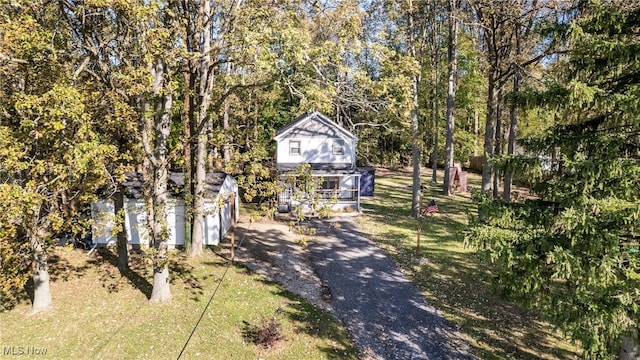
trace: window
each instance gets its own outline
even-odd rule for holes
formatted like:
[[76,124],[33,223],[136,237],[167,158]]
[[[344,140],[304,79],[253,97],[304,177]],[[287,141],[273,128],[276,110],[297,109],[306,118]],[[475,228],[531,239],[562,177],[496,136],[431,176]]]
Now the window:
[[336,190],[338,187],[338,178],[336,177],[328,177],[323,179],[322,189],[325,190]]
[[289,143],[289,154],[292,155],[300,155],[301,153],[300,145],[300,141],[295,140],[290,140]]
[[322,196],[323,199],[330,199],[338,196],[339,181],[338,177],[328,177],[323,179],[322,188],[319,192]]
[[334,140],[332,148],[332,154],[335,155],[344,155],[345,151],[345,147],[344,140]]

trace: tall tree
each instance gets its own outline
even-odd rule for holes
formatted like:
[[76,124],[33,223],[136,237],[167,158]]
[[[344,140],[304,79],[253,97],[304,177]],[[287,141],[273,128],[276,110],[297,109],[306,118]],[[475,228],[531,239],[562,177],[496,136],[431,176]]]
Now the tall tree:
[[[555,24],[559,22],[561,17],[565,16],[567,10],[570,6],[569,2],[545,1],[522,2],[519,16],[511,22],[512,43],[511,41],[512,53],[510,80],[512,84],[508,95],[509,103],[503,106],[509,108],[509,119],[505,124],[505,140],[507,147],[507,152],[503,159],[501,169],[504,175],[503,184],[503,198],[508,201],[511,195],[514,172],[509,160],[516,152],[516,143],[518,135],[519,118],[521,117],[522,99],[521,89],[525,81],[531,78],[532,67],[538,64],[542,59],[555,52],[560,50],[562,43],[553,31]],[[500,146],[504,147],[504,143]]]
[[178,60],[175,55],[176,49],[173,42],[177,36],[173,13],[167,10],[167,4],[161,1],[154,1],[134,5],[129,9],[135,16],[130,19],[131,36],[137,40],[133,55],[135,60],[124,70],[129,75],[131,87],[129,91],[134,103],[138,120],[138,129],[144,156],[143,171],[147,217],[151,245],[154,249],[152,258],[153,276],[153,286],[150,298],[151,302],[162,302],[170,300],[168,242],[171,231],[167,222],[169,153],[168,144],[172,126],[173,109],[175,87],[172,81],[172,74]]
[[[78,212],[94,198],[97,190],[106,180],[105,166],[115,157],[115,148],[101,143],[95,129],[98,119],[91,103],[81,87],[75,87],[72,82],[74,71],[79,64],[73,62],[69,38],[69,28],[60,20],[60,9],[43,3],[13,2],[0,4],[3,15],[0,19],[0,60],[4,63],[0,70],[0,147],[2,151],[0,158],[0,212],[3,224],[0,236],[4,288],[16,289],[23,281],[30,265],[33,283],[33,301],[30,314],[50,308],[52,302],[49,283],[48,252],[55,234],[71,228]],[[5,272],[13,278],[6,284]]]
[[[495,175],[494,166],[490,159],[495,156],[496,148],[501,146],[497,137],[503,134],[497,132],[497,124],[501,102],[499,95],[505,91],[505,87],[515,73],[528,66],[538,62],[549,54],[556,44],[556,40],[553,36],[547,37],[531,37],[527,39],[527,46],[531,51],[526,59],[518,57],[516,35],[516,30],[527,25],[526,34],[533,34],[533,27],[538,26],[549,19],[554,20],[554,14],[562,14],[563,9],[568,6],[568,2],[552,1],[525,0],[513,2],[497,2],[481,0],[468,0],[481,30],[481,36],[483,40],[487,66],[487,86],[486,113],[482,175],[482,191],[493,191],[492,180]],[[520,32],[519,41],[523,41],[525,33]]]
[[491,1],[473,0],[470,4],[482,28],[482,35],[485,45],[485,51],[487,62],[487,105],[484,144],[484,160],[482,170],[482,191],[491,191],[491,182],[493,174],[489,161],[495,150],[495,134],[498,111],[498,95],[509,74],[509,62],[511,55],[511,43],[510,32],[506,30],[514,12],[514,6],[510,3],[505,2],[495,3]]
[[[412,180],[412,214],[415,218],[419,216],[421,203],[421,181],[420,177],[421,161],[421,145],[419,127],[419,86],[421,79],[419,72],[415,72],[412,79],[411,108],[411,133],[412,141],[411,145],[412,151],[412,167],[413,171]],[[414,0],[408,0],[408,7],[407,11],[408,23],[408,55],[416,62],[419,51],[418,47],[420,46],[416,38],[418,37],[415,23],[416,21],[417,5],[414,6]]]
[[453,166],[454,160],[454,134],[455,120],[454,115],[456,91],[457,85],[456,81],[457,77],[457,44],[458,32],[457,7],[456,0],[448,0],[448,27],[449,31],[448,44],[448,87],[447,102],[446,119],[447,127],[445,151],[444,192],[445,195],[450,195],[452,181],[450,171]]
[[147,210],[153,246],[156,251],[153,258],[153,286],[150,301],[162,302],[167,301],[171,298],[169,283],[168,252],[169,228],[167,221],[168,181],[168,139],[170,134],[173,103],[173,96],[170,81],[169,67],[163,55],[158,52],[150,54],[147,64],[152,81],[150,92],[143,95],[139,102],[140,120],[140,129],[143,144],[146,155],[145,178],[149,188],[149,196]]
[[234,167],[227,163],[231,158],[231,143],[237,141],[231,136],[229,97],[241,90],[265,86],[279,74],[277,57],[295,35],[291,28],[296,24],[291,21],[293,14],[288,3],[274,4],[264,2],[218,1],[207,0],[174,2],[176,13],[180,14],[184,28],[180,29],[184,56],[183,64],[184,108],[182,114],[185,131],[185,155],[184,166],[187,171],[185,182],[192,185],[188,187],[187,231],[190,235],[189,256],[196,256],[202,253],[203,247],[205,209],[204,202],[208,155],[210,151],[208,139],[224,139],[220,147],[224,150],[224,166]]
[[[538,98],[541,108],[561,114],[554,128],[524,143],[534,158],[520,160],[521,171],[531,170],[536,176],[532,189],[538,199],[508,203],[483,197],[481,207],[486,215],[484,221],[476,223],[467,238],[496,264],[499,270],[497,279],[505,293],[538,310],[557,324],[574,339],[579,340],[588,358],[610,358],[616,354],[622,359],[637,359],[639,355],[638,330],[640,323],[640,278],[639,235],[640,231],[640,136],[640,122],[637,117],[640,101],[640,61],[636,54],[640,44],[640,5],[635,3],[583,1],[570,13],[578,18],[562,17],[559,27],[567,26],[571,47],[557,62],[559,78]],[[540,157],[557,153],[550,168],[540,174]]]
[[[421,187],[420,170],[422,163],[423,134],[421,132],[423,115],[420,109],[424,106],[421,95],[425,70],[429,61],[425,55],[428,35],[433,35],[430,21],[426,21],[425,15],[431,16],[435,12],[427,10],[431,7],[428,2],[412,0],[404,1],[381,1],[381,6],[384,10],[385,38],[381,43],[393,52],[396,59],[396,74],[403,73],[403,78],[397,77],[397,81],[404,81],[402,86],[406,88],[400,95],[406,98],[404,106],[407,118],[405,121],[408,141],[402,140],[402,149],[410,150],[413,173],[411,212],[413,216],[418,216],[421,197]],[[395,141],[390,143],[395,145]]]
[[[194,127],[190,132],[193,139],[193,149],[195,153],[191,177],[194,181],[193,204],[191,211],[193,223],[190,247],[188,251],[190,256],[200,255],[203,251],[204,229],[204,220],[205,216],[204,203],[206,180],[207,137],[204,130],[210,120],[209,111],[215,77],[213,73],[215,69],[212,65],[213,58],[211,53],[212,45],[212,31],[214,24],[214,19],[210,0],[201,0],[196,19],[197,27],[192,31],[196,38],[193,42],[196,46],[194,50],[197,54],[201,54],[197,59],[195,80],[194,84],[196,88],[187,90],[196,94],[195,98],[196,116]],[[231,4],[231,14],[222,18],[226,22],[232,15],[238,4]]]
[[127,77],[125,70],[135,57],[137,45],[131,35],[130,22],[135,15],[133,5],[102,2],[66,1],[62,3],[64,20],[72,33],[70,45],[78,65],[75,69],[73,79],[75,84],[84,88],[87,93],[92,95],[92,100],[103,120],[96,125],[102,141],[118,148],[118,158],[107,166],[111,179],[108,189],[101,194],[107,196],[111,194],[119,230],[117,236],[118,268],[122,271],[128,268],[129,257],[128,248],[128,240],[124,218],[125,214],[124,190],[122,184],[126,173],[131,172],[139,161],[141,156],[136,123],[137,119],[133,106],[133,98],[127,89],[131,85],[122,80]]

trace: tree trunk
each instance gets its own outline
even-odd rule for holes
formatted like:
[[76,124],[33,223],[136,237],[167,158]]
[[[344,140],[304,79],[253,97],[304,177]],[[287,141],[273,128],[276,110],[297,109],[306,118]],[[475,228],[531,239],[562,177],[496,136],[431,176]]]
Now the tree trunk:
[[438,153],[438,135],[439,111],[439,65],[440,61],[439,54],[439,44],[436,44],[434,58],[435,56],[434,95],[434,119],[433,136],[432,161],[432,183],[437,184],[437,175]]
[[[511,105],[509,132],[507,154],[510,156],[514,155],[515,151],[515,146],[519,117],[519,108],[517,101],[519,95],[520,77],[519,71],[514,76],[512,104]],[[511,165],[505,169],[504,180],[503,200],[510,201],[511,197],[513,178],[514,174],[513,167]]]
[[[432,161],[431,168],[432,166],[432,183],[437,184],[437,175],[438,153],[438,126],[439,114],[438,95],[436,90],[434,101],[434,116],[433,139],[433,144],[431,161]],[[435,87],[437,88],[437,79]]]
[[[222,128],[224,133],[223,156],[224,163],[227,164],[231,161],[231,147],[228,145],[231,141],[229,134],[230,133],[229,129],[231,126],[229,120],[230,102],[228,98],[224,101],[224,111],[222,117]],[[231,76],[232,67],[231,63],[227,63],[227,67],[225,68],[225,72],[227,76]]]
[[129,256],[128,249],[128,242],[126,228],[126,215],[124,205],[124,196],[121,185],[118,185],[118,191],[113,196],[114,206],[114,210],[116,217],[116,223],[119,228],[117,234],[117,243],[118,261],[117,265],[120,272],[122,272],[128,269]]
[[636,360],[640,359],[640,345],[638,344],[638,340],[637,331],[634,331],[632,336],[624,336],[622,339],[622,343],[619,355],[619,360]]
[[[502,88],[498,90],[498,96],[497,100],[496,109],[495,124],[496,124],[494,140],[495,147],[494,148],[494,155],[502,155],[503,132],[502,125],[503,93],[502,94]],[[499,196],[500,168],[493,169],[493,197],[497,199]]]
[[[194,96],[191,90],[195,87],[195,76],[192,61],[187,59],[183,61],[184,99],[183,111],[181,115],[184,132],[183,148],[184,160],[184,166],[183,170],[184,180],[184,235],[185,233],[184,245],[185,249],[189,249],[191,245],[192,223],[192,214],[191,210],[193,201],[193,196],[192,165],[193,161],[192,154],[193,142],[191,130],[194,125]],[[191,44],[192,34],[191,28],[187,25],[187,34],[185,38],[185,42],[191,51],[193,45]]]
[[[421,152],[419,126],[418,102],[420,77],[417,73],[413,78],[412,87],[412,99],[411,122],[412,150],[413,184],[412,182],[412,215],[418,218],[420,210],[421,194],[420,172],[421,158],[420,160]],[[414,35],[414,12],[412,0],[409,0],[409,50],[412,57],[416,60],[416,47]]]
[[492,176],[493,172],[488,162],[488,158],[493,155],[495,130],[495,118],[497,111],[497,92],[494,73],[492,71],[489,75],[488,84],[487,109],[484,144],[482,175],[482,191],[491,191],[492,187]]
[[230,105],[228,100],[224,103],[223,121],[223,125],[224,137],[225,141],[223,147],[223,155],[224,165],[228,164],[231,160],[230,158],[231,156],[229,142],[229,127],[230,129],[229,117]]
[[32,306],[27,315],[33,315],[50,309],[52,305],[52,301],[50,289],[50,280],[48,270],[47,255],[44,246],[41,242],[34,238],[33,234],[31,242],[33,251],[33,284],[34,288]]
[[[147,221],[146,228],[149,233],[152,233],[151,228],[152,225],[155,221],[155,211],[151,191],[151,186],[146,185],[149,179],[153,178],[149,174],[153,173],[152,165],[148,158],[143,159],[143,177],[145,184],[143,191],[144,191],[145,203],[145,207],[147,214]],[[153,249],[154,246],[154,241],[152,235],[149,239],[148,246]]]
[[153,286],[150,301],[155,302],[162,302],[167,301],[171,298],[171,294],[169,284],[168,257],[168,240],[169,236],[166,211],[167,203],[167,187],[168,173],[166,167],[161,166],[156,168],[153,175],[152,202],[156,210],[154,222],[152,225],[152,231],[154,246],[156,253],[153,259]]
[[206,152],[205,167],[207,172],[214,171],[221,168],[220,160],[219,162],[216,155],[213,151],[209,151],[209,144],[215,143],[215,132],[213,120],[209,118],[206,124]]
[[193,210],[192,244],[188,252],[189,256],[193,257],[203,254],[204,234],[204,221],[205,217],[204,202],[206,179],[206,135],[199,135],[197,139],[195,159],[195,178]]
[[152,238],[156,252],[153,262],[154,281],[150,301],[155,302],[161,302],[168,301],[171,297],[169,284],[168,255],[168,248],[169,230],[167,220],[167,206],[168,194],[167,190],[168,178],[168,167],[167,162],[168,140],[171,128],[172,98],[171,92],[165,90],[168,82],[166,78],[167,66],[165,60],[157,58],[151,70],[153,81],[153,92],[155,104],[154,125],[153,132],[155,136],[154,151],[150,160],[152,174],[149,174],[151,179],[151,200],[154,216],[151,226]]
[[476,108],[474,112],[474,125],[473,129],[474,133],[474,144],[473,155],[476,156],[478,155],[477,146],[478,142],[479,128],[479,112],[477,108]]
[[447,107],[447,132],[445,148],[445,152],[444,191],[444,195],[450,195],[451,187],[450,169],[453,165],[454,161],[454,136],[455,120],[454,113],[455,107],[456,85],[457,59],[456,55],[457,35],[457,22],[455,16],[455,0],[448,0],[449,20],[448,71],[448,84]]
[[156,253],[153,259],[153,286],[150,301],[155,302],[162,302],[167,301],[171,298],[171,294],[169,284],[168,257],[168,240],[169,236],[166,211],[167,203],[167,187],[168,173],[165,166],[160,166],[154,169],[152,191],[152,202],[155,209],[155,218],[152,227],[152,234]]
[[420,211],[421,193],[420,170],[421,160],[421,148],[419,140],[418,109],[418,87],[419,77],[415,76],[414,81],[413,108],[411,112],[412,149],[413,182],[412,183],[412,213],[414,217],[418,216]]
[[213,83],[213,74],[210,74],[210,68],[211,33],[209,30],[211,26],[211,4],[210,0],[204,0],[201,4],[199,16],[202,28],[197,32],[201,34],[199,43],[201,47],[203,56],[200,60],[199,66],[198,91],[198,115],[197,128],[201,133],[194,132],[192,135],[196,137],[194,172],[194,178],[195,182],[193,195],[194,199],[192,212],[193,216],[192,243],[188,253],[192,257],[203,254],[204,234],[204,202],[206,178],[207,142],[207,137],[206,133],[202,133],[202,129],[206,129],[206,122],[210,120],[208,114],[211,96],[211,90]]
[[[519,91],[521,79],[521,73],[519,68],[515,70],[513,82],[513,93],[511,106],[509,132],[508,139],[508,147],[507,152],[510,157],[515,154],[515,145],[517,133],[519,117],[519,106],[518,102],[519,98]],[[505,169],[504,180],[503,200],[511,201],[511,195],[514,172],[513,171],[513,166],[509,166]],[[520,31],[517,22],[514,30],[516,45],[516,55],[519,59],[521,55]],[[531,25],[527,28],[530,29]]]

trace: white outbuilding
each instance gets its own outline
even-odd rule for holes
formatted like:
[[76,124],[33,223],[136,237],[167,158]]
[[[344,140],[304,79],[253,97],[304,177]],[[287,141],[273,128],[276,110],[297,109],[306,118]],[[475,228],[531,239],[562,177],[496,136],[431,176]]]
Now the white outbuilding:
[[[226,173],[208,173],[205,194],[204,245],[218,245],[226,233],[231,229],[232,221],[239,217],[238,196],[238,188],[236,180]],[[141,175],[137,173],[128,176],[127,181],[123,184],[124,192],[125,225],[129,244],[133,247],[146,247],[150,245],[150,240]],[[169,247],[180,247],[184,245],[185,237],[185,208],[183,196],[184,178],[183,173],[170,173],[168,182],[169,198],[167,206],[167,221],[170,235],[169,240]],[[91,205],[91,210],[93,222],[92,229],[93,243],[98,246],[103,246],[116,243],[117,237],[113,230],[115,217],[114,204],[113,199],[100,199]]]

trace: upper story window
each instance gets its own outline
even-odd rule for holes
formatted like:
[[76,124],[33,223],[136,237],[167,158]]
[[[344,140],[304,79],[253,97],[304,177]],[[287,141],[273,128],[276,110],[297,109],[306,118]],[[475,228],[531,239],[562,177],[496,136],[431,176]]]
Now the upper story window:
[[338,139],[337,139],[333,141],[332,150],[332,154],[335,155],[344,155],[345,153],[345,145],[344,140]]
[[299,155],[301,154],[301,150],[300,145],[301,144],[299,140],[290,140],[289,143],[289,154],[292,155]]

